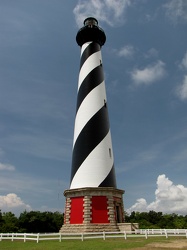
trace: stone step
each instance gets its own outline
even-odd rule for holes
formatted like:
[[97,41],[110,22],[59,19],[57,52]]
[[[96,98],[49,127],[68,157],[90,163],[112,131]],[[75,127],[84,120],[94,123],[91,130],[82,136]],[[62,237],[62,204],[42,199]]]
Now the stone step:
[[118,226],[117,225],[99,224],[92,224],[86,225],[80,224],[74,225],[76,224],[71,224],[67,225],[67,223],[65,226],[64,224],[60,230],[61,233],[71,233],[94,232],[104,232],[102,231],[111,232],[115,232],[120,231]]

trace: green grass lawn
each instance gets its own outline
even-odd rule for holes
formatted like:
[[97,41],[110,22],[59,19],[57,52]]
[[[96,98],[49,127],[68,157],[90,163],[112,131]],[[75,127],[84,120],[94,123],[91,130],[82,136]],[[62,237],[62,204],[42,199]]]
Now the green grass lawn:
[[[63,250],[101,250],[99,249],[106,250],[112,250],[135,249],[139,247],[143,247],[147,245],[148,244],[155,242],[164,242],[166,243],[178,239],[180,243],[180,241],[185,239],[187,242],[187,239],[182,237],[178,238],[174,237],[169,237],[171,238],[167,239],[163,237],[153,237],[148,239],[142,238],[133,238],[125,240],[126,239],[105,239],[107,240],[99,239],[95,239],[82,241],[78,240],[65,240],[61,242],[55,241],[41,241],[38,243],[31,241],[26,242],[20,241],[16,241],[4,240],[0,242],[0,250],[8,250],[6,249],[13,250],[58,250],[62,249]],[[168,249],[172,250],[169,248],[165,248],[163,249]],[[161,249],[159,248],[153,248],[156,249]],[[150,249],[152,248],[147,248]]]

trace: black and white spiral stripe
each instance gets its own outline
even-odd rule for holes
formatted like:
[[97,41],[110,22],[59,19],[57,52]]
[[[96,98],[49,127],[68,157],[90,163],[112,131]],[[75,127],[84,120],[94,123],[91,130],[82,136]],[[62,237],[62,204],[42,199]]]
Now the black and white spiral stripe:
[[116,183],[114,169],[114,163],[112,146],[108,115],[106,94],[100,47],[99,43],[87,42],[81,47],[81,57],[79,78],[78,87],[77,106],[75,122],[74,135],[71,180],[70,189],[88,187],[116,187]]

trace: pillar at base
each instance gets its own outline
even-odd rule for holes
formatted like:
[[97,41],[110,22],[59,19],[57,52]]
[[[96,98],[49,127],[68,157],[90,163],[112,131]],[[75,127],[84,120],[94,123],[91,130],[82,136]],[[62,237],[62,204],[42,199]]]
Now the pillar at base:
[[75,189],[65,190],[64,195],[66,198],[66,202],[64,220],[64,224],[60,230],[60,232],[65,233],[90,232],[115,231],[119,231],[119,224],[124,222],[124,214],[123,197],[124,191],[122,190],[111,187],[99,187],[95,188],[81,188]]

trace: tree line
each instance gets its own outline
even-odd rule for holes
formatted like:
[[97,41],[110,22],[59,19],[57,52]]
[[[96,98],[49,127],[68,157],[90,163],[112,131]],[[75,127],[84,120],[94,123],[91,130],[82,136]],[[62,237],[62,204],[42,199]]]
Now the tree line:
[[41,232],[39,233],[46,232],[58,232],[62,225],[63,224],[64,216],[62,213],[58,212],[49,212],[31,211],[29,212],[25,211],[21,213],[19,217],[17,217],[11,212],[6,212],[2,213],[0,209],[0,233],[17,233],[15,232],[22,233],[36,233]]
[[[17,217],[11,212],[6,212],[2,213],[0,209],[0,233],[31,233],[58,232],[63,224],[64,218],[64,214],[59,212],[49,212],[31,211],[29,212],[25,211],[21,213],[19,217]],[[146,229],[154,229],[158,228],[173,229],[187,229],[187,215],[183,216],[184,215],[178,215],[174,213],[172,214],[164,214],[161,212],[150,211],[148,212],[133,212],[129,215],[130,214],[125,213],[125,223],[139,223],[139,228]]]
[[139,228],[144,229],[158,229],[162,228],[167,229],[187,229],[187,215],[183,216],[184,215],[179,215],[174,213],[170,214],[164,214],[161,212],[150,211],[148,212],[135,212],[133,211],[130,215],[126,214],[125,217],[125,222],[134,223],[139,223]]

